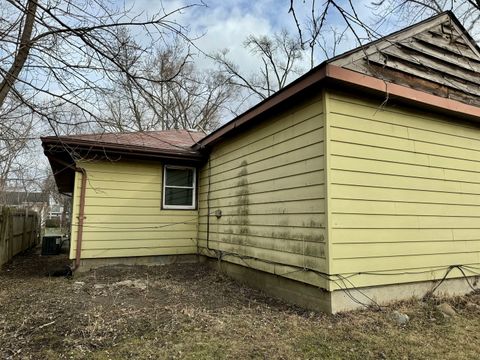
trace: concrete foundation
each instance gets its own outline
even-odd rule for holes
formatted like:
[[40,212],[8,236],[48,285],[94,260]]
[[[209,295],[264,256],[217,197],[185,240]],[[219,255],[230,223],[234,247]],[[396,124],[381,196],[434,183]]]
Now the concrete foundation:
[[414,298],[420,299],[435,289],[434,295],[442,297],[458,296],[467,294],[473,291],[472,287],[477,290],[480,290],[480,277],[476,276],[468,277],[468,281],[464,278],[445,279],[436,289],[438,282],[430,281],[387,285],[361,288],[357,290],[348,290],[350,291],[339,290],[331,292],[330,301],[332,306],[331,311],[334,313],[356,309],[365,307],[361,304],[370,305],[385,305],[396,301],[407,300]]
[[[83,272],[106,266],[119,265],[165,265],[179,263],[205,263],[239,282],[260,290],[272,296],[307,309],[329,313],[335,313],[363,308],[369,305],[385,305],[397,301],[423,297],[434,289],[438,282],[429,281],[369,287],[349,290],[338,290],[330,292],[318,287],[244,266],[225,261],[220,262],[215,259],[191,254],[193,255],[174,255],[135,257],[87,259],[82,258],[78,272]],[[468,277],[470,286],[464,278],[447,279],[435,289],[435,296],[452,296],[463,295],[471,292],[473,288],[480,290],[480,277]]]
[[196,263],[200,261],[200,256],[193,254],[189,254],[187,255],[169,255],[155,256],[133,257],[104,258],[81,259],[79,268],[75,271],[83,272],[102,267],[116,265],[144,265],[148,266],[165,265],[179,263]]
[[[431,281],[360,288],[356,290],[338,290],[330,292],[314,286],[228,262],[209,259],[208,264],[235,280],[262,291],[271,296],[280,298],[285,301],[307,309],[335,314],[335,313],[365,308],[365,306],[386,305],[393,302],[415,298],[421,298],[430,293],[437,283]],[[434,294],[438,296],[451,296],[464,295],[473,291],[464,278],[447,279],[436,289]],[[476,289],[480,290],[480,277],[468,277],[470,284]]]
[[247,267],[224,261],[220,262],[213,259],[208,259],[207,264],[237,281],[262,291],[267,294],[273,297],[277,297],[285,301],[307,309],[324,312],[331,313],[332,311],[330,293],[323,289],[297,281]]

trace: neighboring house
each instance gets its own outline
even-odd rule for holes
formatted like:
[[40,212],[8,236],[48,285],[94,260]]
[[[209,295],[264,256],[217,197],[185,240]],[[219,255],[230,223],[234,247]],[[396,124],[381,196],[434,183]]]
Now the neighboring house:
[[49,219],[60,219],[62,216],[64,212],[64,208],[63,205],[59,204],[52,204],[50,207],[47,217]]
[[57,224],[61,228],[65,228],[70,225],[71,198],[67,196],[60,194],[55,194],[56,196],[50,195],[49,200],[49,208],[47,216],[47,219],[52,220],[48,225]]
[[47,217],[48,219],[52,219],[61,218],[64,212],[64,207],[55,197],[50,195],[49,198],[49,204],[50,204],[48,213]]
[[37,212],[40,218],[42,225],[47,217],[49,206],[49,201],[48,194],[41,192],[10,191],[4,191],[0,193],[0,205],[5,205],[9,207],[16,208],[28,209]]
[[478,286],[477,278],[480,268],[480,50],[452,13],[445,13],[327,61],[259,104],[207,136],[200,133],[184,131],[51,137],[41,139],[61,192],[74,192],[71,258],[83,269],[110,263],[161,263],[213,258],[222,270],[265,291],[304,306],[334,312],[355,308],[362,304],[395,300],[424,295],[433,289],[449,294],[460,294]]

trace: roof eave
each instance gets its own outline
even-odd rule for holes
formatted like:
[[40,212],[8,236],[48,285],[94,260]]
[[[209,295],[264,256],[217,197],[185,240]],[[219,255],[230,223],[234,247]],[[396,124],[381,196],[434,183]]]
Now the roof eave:
[[45,150],[48,151],[46,145],[57,146],[60,148],[64,148],[67,153],[67,147],[72,147],[77,152],[83,151],[94,152],[107,152],[112,154],[125,155],[133,155],[137,157],[156,158],[183,159],[182,160],[203,161],[203,155],[197,151],[186,148],[185,151],[177,150],[173,150],[157,149],[139,146],[107,143],[91,140],[85,140],[62,137],[41,137],[42,144]]
[[451,114],[472,120],[480,120],[480,107],[468,104],[455,100],[443,97],[390,82],[350,70],[329,64],[326,70],[326,79],[330,79],[334,83],[351,86],[353,88],[359,88],[369,90],[379,94],[383,94],[391,98],[397,99],[423,107],[428,109],[445,111]]
[[388,95],[388,97],[397,99],[435,110],[440,110],[472,120],[480,120],[480,107],[471,105],[455,100],[449,99],[405,86],[389,82],[325,62],[323,64],[303,76],[288,86],[273,95],[205,137],[192,147],[195,150],[209,147],[227,135],[231,135],[247,124],[257,119],[262,115],[276,107],[293,96],[309,91],[316,85],[325,84],[328,80],[328,84],[343,84],[359,89],[365,89],[376,93]]
[[319,84],[326,77],[326,62],[325,62],[311,70],[302,76],[274,94],[222,126],[193,145],[191,149],[198,150],[212,144],[217,141],[225,135],[233,132],[237,129],[257,118],[261,115],[273,109],[287,100],[303,92],[307,89]]
[[76,162],[72,156],[72,151],[87,159],[103,157],[107,158],[120,157],[123,159],[136,159],[177,163],[188,164],[200,164],[204,162],[204,158],[203,154],[192,150],[183,152],[177,151],[169,151],[152,149],[135,146],[129,146],[110,144],[60,137],[48,136],[50,137],[41,137],[42,145],[44,149],[44,153],[47,157],[54,174],[55,181],[60,192],[69,193],[73,192],[73,187],[74,183],[73,179],[76,166]]

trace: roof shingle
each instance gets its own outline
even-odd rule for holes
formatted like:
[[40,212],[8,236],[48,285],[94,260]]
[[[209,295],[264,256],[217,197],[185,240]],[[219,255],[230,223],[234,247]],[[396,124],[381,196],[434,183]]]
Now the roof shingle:
[[196,152],[190,148],[206,135],[202,132],[184,130],[164,130],[162,131],[132,132],[133,133],[103,133],[41,138],[46,140],[50,139],[69,144],[83,144],[96,147],[109,146],[132,148],[140,148],[146,150],[162,151],[176,153],[192,153]]

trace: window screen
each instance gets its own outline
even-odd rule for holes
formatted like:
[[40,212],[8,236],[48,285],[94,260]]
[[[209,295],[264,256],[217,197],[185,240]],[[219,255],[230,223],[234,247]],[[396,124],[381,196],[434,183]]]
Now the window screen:
[[192,209],[195,208],[195,168],[166,166],[164,172],[163,204],[165,208]]

